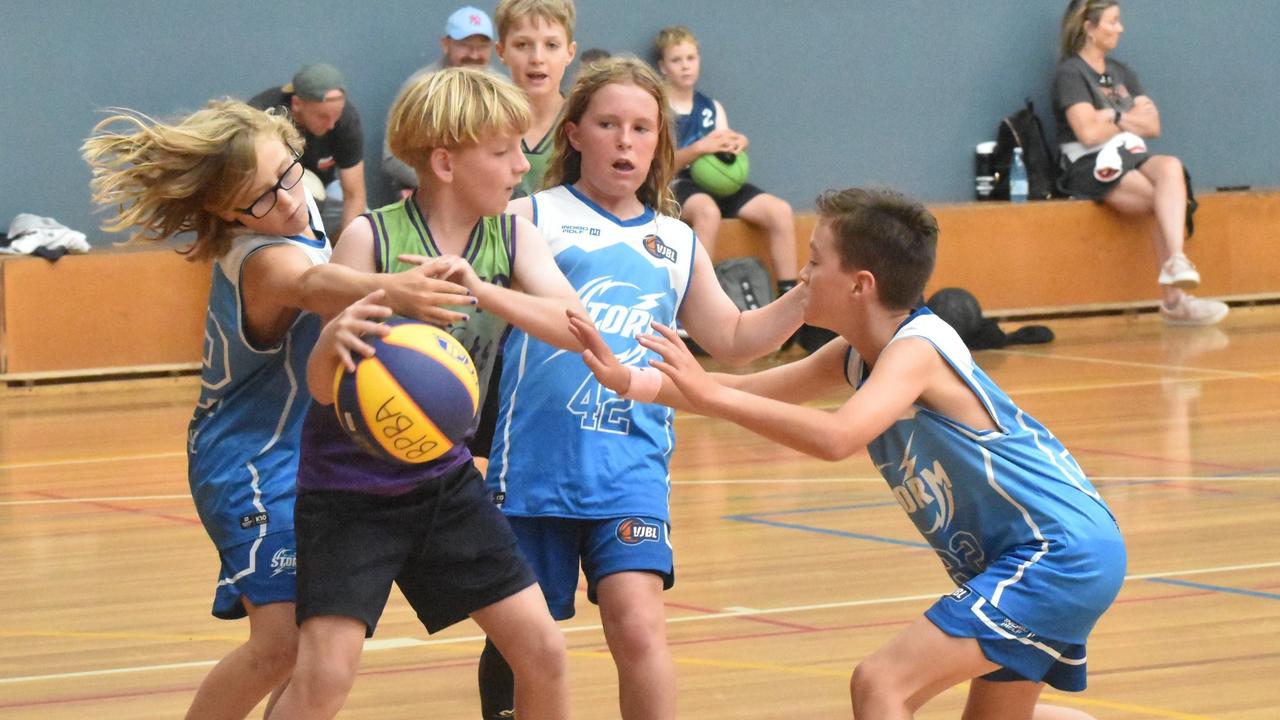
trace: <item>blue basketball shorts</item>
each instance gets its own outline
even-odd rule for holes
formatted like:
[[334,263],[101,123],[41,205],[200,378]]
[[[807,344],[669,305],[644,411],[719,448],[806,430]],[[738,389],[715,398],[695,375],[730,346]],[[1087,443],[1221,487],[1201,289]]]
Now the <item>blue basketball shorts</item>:
[[242,598],[257,606],[280,602],[296,602],[297,547],[294,532],[289,530],[269,534],[248,542],[220,551],[221,563],[212,612],[214,616],[223,619],[238,619],[248,615]]
[[674,556],[667,523],[654,517],[630,516],[606,519],[579,519],[507,516],[522,551],[534,570],[554,620],[564,620],[574,617],[579,561],[587,581],[588,601],[598,604],[597,591],[599,581],[609,575],[627,571],[649,572],[662,577],[665,590],[675,585]]
[[982,677],[986,680],[1000,682],[1027,681],[1046,683],[1061,691],[1080,691],[1086,688],[1086,645],[1061,642],[1041,636],[1006,615],[965,584],[949,595],[942,597],[925,612],[925,617],[949,636],[975,639],[988,659],[1002,668]]

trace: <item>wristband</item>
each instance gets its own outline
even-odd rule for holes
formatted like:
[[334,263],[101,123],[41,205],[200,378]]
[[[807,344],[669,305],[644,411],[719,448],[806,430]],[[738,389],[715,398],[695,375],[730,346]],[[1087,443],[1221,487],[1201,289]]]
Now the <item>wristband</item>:
[[1122,115],[1121,111],[1117,108],[1114,112],[1114,124],[1118,127],[1121,121],[1121,117]]
[[620,397],[646,403],[652,402],[657,396],[662,386],[662,372],[654,368],[641,368],[633,366],[628,366],[631,376],[630,385],[626,392]]

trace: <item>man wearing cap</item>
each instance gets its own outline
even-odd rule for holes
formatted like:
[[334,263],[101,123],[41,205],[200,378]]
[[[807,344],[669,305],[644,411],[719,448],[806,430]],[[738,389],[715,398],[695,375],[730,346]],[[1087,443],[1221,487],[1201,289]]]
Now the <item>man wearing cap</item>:
[[[270,88],[249,99],[249,105],[260,108],[283,107],[288,111],[306,141],[301,163],[311,176],[306,178],[309,188],[322,208],[327,230],[335,240],[345,226],[366,210],[366,187],[363,162],[363,138],[360,117],[354,105],[347,101],[343,77],[337,69],[326,63],[305,65],[294,76],[292,82],[282,87]],[[334,220],[340,208],[340,216],[335,227]]]
[[[449,67],[475,67],[489,70],[495,34],[491,19],[483,10],[470,6],[465,6],[453,12],[446,21],[443,35],[440,40],[442,56],[439,60],[418,70],[405,81],[397,92],[397,96],[409,85],[424,75]],[[382,168],[389,176],[393,185],[405,195],[417,187],[416,173],[405,163],[393,155],[384,135]]]

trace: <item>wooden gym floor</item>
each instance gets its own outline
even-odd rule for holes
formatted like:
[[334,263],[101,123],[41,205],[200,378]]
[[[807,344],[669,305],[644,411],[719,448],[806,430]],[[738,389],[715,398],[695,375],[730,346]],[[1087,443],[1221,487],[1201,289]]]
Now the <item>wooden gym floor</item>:
[[[1021,404],[1067,443],[1117,515],[1129,545],[1129,580],[1090,642],[1090,688],[1080,695],[1046,692],[1046,698],[1106,718],[1277,718],[1280,704],[1280,537],[1275,530],[1280,491],[1280,307],[1237,308],[1220,328],[1166,329],[1151,315],[1051,321],[1059,339],[1051,345],[981,353],[978,360]],[[247,623],[216,621],[208,614],[217,561],[188,497],[182,444],[197,382],[186,378],[0,390],[0,718],[168,718],[180,716],[205,672],[245,636]],[[837,465],[811,460],[721,422],[684,416],[680,421],[672,497],[678,582],[667,595],[670,639],[679,677],[681,717],[701,719],[848,717],[847,681],[851,668],[951,587],[863,454]],[[343,718],[476,718],[474,678],[481,637],[469,621],[429,639],[396,593],[366,655]],[[566,623],[576,717],[617,718],[614,674],[594,609],[581,597],[579,616]],[[964,690],[947,691],[919,714],[923,718],[958,717]]]

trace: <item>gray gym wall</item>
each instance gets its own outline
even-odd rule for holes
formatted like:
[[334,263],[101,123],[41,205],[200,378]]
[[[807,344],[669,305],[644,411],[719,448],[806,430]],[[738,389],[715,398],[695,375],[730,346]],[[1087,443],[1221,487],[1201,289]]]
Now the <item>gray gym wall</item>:
[[[633,52],[649,60],[650,39],[664,24],[687,24],[700,36],[703,58],[702,90],[724,102],[733,126],[751,137],[752,181],[806,210],[825,187],[869,184],[890,185],[934,203],[971,199],[973,145],[992,136],[999,119],[1031,96],[1053,136],[1049,91],[1064,0],[988,0],[979,4],[933,0],[646,0],[579,0],[578,46]],[[19,211],[52,216],[103,244],[113,239],[97,229],[78,146],[106,106],[125,106],[163,117],[198,108],[213,95],[247,96],[286,81],[304,62],[327,61],[341,68],[366,125],[366,173],[373,203],[387,199],[378,164],[386,110],[401,82],[415,69],[435,59],[444,19],[460,2],[393,0],[317,0],[192,2],[188,0],[0,0],[0,232]],[[1274,129],[1280,108],[1275,29],[1280,26],[1280,3],[1273,0],[1128,0],[1122,5],[1126,32],[1116,56],[1132,64],[1161,110],[1164,135],[1153,148],[1183,157],[1200,191],[1227,185],[1280,186],[1280,155]]]

